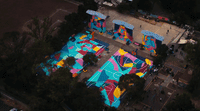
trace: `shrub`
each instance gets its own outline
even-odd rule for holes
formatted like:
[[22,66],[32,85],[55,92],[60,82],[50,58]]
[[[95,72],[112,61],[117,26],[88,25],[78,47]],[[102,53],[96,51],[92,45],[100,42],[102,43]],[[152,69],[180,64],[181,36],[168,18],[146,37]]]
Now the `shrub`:
[[68,57],[65,62],[65,64],[67,64],[71,66],[75,64],[75,58],[73,57]]
[[165,91],[163,90],[162,89],[161,94],[165,94]]

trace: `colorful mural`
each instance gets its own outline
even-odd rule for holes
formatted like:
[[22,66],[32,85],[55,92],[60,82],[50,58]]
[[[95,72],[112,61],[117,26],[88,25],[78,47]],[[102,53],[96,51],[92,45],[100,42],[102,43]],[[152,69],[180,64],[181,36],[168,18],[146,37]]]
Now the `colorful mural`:
[[121,40],[125,41],[129,43],[132,43],[133,40],[132,33],[134,26],[131,25],[123,21],[117,20],[113,20],[113,23],[115,23],[115,27],[114,34],[115,37],[120,39]]
[[155,54],[156,44],[156,39],[154,37],[146,35],[143,35],[142,40],[142,44],[144,45],[145,49],[151,51],[149,52],[154,52]]
[[64,65],[64,60],[65,60],[69,57],[74,57],[76,60],[74,65],[69,68],[71,73],[72,73],[74,78],[76,76],[82,71],[83,67],[84,69],[83,56],[87,54],[93,53],[96,55],[97,55],[101,54],[104,50],[104,48],[108,47],[109,44],[103,42],[96,39],[94,41],[90,39],[92,39],[92,35],[90,34],[86,35],[82,33],[80,33],[76,35],[73,37],[71,37],[69,38],[74,40],[69,40],[60,51],[56,52],[50,56],[50,58],[47,62],[50,66],[51,67],[46,67],[42,62],[41,65],[40,65],[45,73],[47,74],[45,75],[49,75],[51,72],[51,69],[53,69],[52,71],[55,72],[58,68],[63,67],[67,67],[65,66]]
[[90,87],[95,86],[99,87],[101,91],[101,92],[105,98],[105,104],[117,108],[120,104],[120,97],[124,92],[126,90],[121,91],[119,87],[118,88],[118,83],[121,76],[127,74],[132,74],[134,73],[140,77],[144,77],[144,76],[147,72],[148,67],[153,65],[153,63],[151,60],[147,59],[144,60],[146,61],[143,61],[135,57],[122,49],[119,49],[101,68],[88,80],[86,84]]
[[156,48],[161,46],[162,42],[164,39],[164,37],[158,35],[152,32],[144,30],[142,30],[141,33],[143,33],[142,41],[142,45],[143,44],[145,49],[150,51],[151,52],[156,53],[155,50]]
[[106,31],[106,21],[105,20],[106,16],[98,12],[90,10],[87,10],[86,14],[87,13],[91,15],[92,15],[92,17],[89,22],[88,25],[91,29],[93,29],[97,30],[101,33],[105,33]]

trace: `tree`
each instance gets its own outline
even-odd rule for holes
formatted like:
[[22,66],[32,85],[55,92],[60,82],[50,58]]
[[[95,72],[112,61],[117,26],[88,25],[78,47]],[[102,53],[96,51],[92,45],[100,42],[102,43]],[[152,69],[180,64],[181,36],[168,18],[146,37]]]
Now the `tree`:
[[107,111],[119,111],[114,107],[109,107]]
[[151,1],[149,0],[140,0],[138,3],[138,8],[143,10],[146,11],[150,12],[153,8],[153,5]]
[[92,65],[94,64],[97,63],[98,59],[95,54],[91,53],[92,54],[86,54],[83,58],[84,63],[86,64],[90,63],[88,64]]
[[177,96],[174,101],[172,101],[168,103],[167,103],[166,107],[167,111],[197,111],[192,103],[192,101],[191,101],[189,96],[188,95],[184,93],[184,94]]
[[45,40],[50,36],[51,36],[54,31],[55,31],[54,27],[52,27],[52,20],[48,17],[44,18],[43,21],[41,19],[40,21],[38,17],[34,17],[34,19],[33,17],[31,23],[26,26],[29,28],[30,32],[28,32],[28,34],[37,39],[41,40]]
[[185,14],[185,12],[183,11],[179,11],[175,12],[175,13],[172,19],[173,19],[179,24],[192,24],[193,20],[191,19],[189,15]]
[[69,57],[65,60],[65,64],[67,64],[71,66],[73,66],[75,63],[75,58],[73,57]]
[[159,66],[158,65],[163,63],[163,57],[159,55],[157,55],[157,56],[153,58],[153,63],[155,66]]
[[38,76],[39,78],[37,79],[38,83],[36,86],[36,87],[32,93],[32,95],[30,99],[31,101],[30,105],[32,110],[36,111],[51,110],[56,110],[63,111],[63,109],[61,107],[61,102],[65,101],[65,100],[67,101],[72,90],[75,86],[77,82],[77,78],[72,78],[72,75],[69,69],[67,68],[62,68],[64,67],[60,68],[55,72],[51,73],[51,75],[49,76]]
[[83,3],[85,8],[88,9],[96,11],[98,8],[98,7],[97,3],[93,0],[84,0]]
[[200,74],[199,76],[200,71],[199,67],[196,67],[193,71],[192,77],[190,81],[189,82],[189,83],[186,88],[188,92],[189,91],[191,93],[194,98],[199,98],[200,97],[199,92],[200,94]]
[[[133,1],[129,3],[130,9],[134,9],[136,12],[138,9],[138,4],[139,0],[133,0]],[[128,0],[126,1],[129,2]]]
[[[1,71],[1,77],[2,77],[5,84],[5,87],[9,87],[15,89],[16,91],[14,92],[20,91],[31,92],[32,87],[33,88],[36,81],[34,80],[34,76],[31,72],[33,63],[31,59],[28,57],[23,55],[26,55],[26,53],[23,49],[27,48],[27,41],[28,43],[30,39],[25,35],[17,32],[8,32],[4,34],[4,37],[6,38],[3,39],[5,44],[1,44],[3,48],[2,49],[9,52],[5,53],[6,57],[5,58],[1,58],[1,68],[0,73]],[[12,51],[9,51],[10,50]]]
[[169,48],[167,48],[169,47],[165,45],[167,44],[163,44],[158,48],[156,48],[155,52],[156,50],[156,54],[158,54],[164,58],[168,57],[167,56],[167,52]]
[[61,50],[61,49],[63,45],[61,40],[60,37],[54,37],[49,41],[51,46],[54,50],[55,51],[57,51]]
[[31,111],[47,111],[45,110],[54,111],[65,111],[61,106],[59,103],[49,100],[44,99],[39,97],[33,96],[30,97],[31,100],[29,104]]
[[30,38],[27,37],[22,34],[20,34],[20,33],[16,31],[11,31],[13,32],[8,32],[4,33],[2,38],[0,40],[0,45],[1,57],[5,56],[9,56],[11,54],[16,53],[14,54],[23,53],[23,49],[24,49],[28,41],[29,43],[30,39]]
[[25,56],[29,57],[29,61],[32,61],[33,64],[39,64],[45,62],[46,62],[47,59],[45,59],[45,56],[47,56],[53,53],[54,51],[52,47],[51,48],[50,43],[46,43],[45,41],[37,41],[29,48],[28,48],[26,53]]
[[74,33],[77,33],[83,30],[84,26],[84,22],[83,24],[84,19],[78,14],[76,13],[72,13],[70,14],[66,16],[65,15],[65,19],[68,25],[70,23],[72,24],[71,31],[72,29]]
[[118,12],[122,13],[129,10],[130,7],[129,6],[127,3],[122,3],[118,5],[117,8]]
[[44,76],[42,79],[38,81],[37,89],[36,89],[38,97],[45,98],[43,99],[48,99],[48,98],[56,102],[60,103],[60,102],[65,100],[69,94],[70,91],[72,86],[71,85],[71,81],[73,81],[72,76],[72,75],[69,70],[68,68],[59,68],[58,70],[53,73],[48,77],[49,76]]
[[95,108],[95,111],[102,111],[104,107],[104,97],[102,97],[101,93],[99,89],[100,88],[95,87],[87,88],[86,84],[85,83],[81,83],[79,82],[73,89],[69,97],[68,96],[68,101],[64,102],[67,104],[68,104],[71,109],[77,111],[94,111]]
[[196,21],[198,19],[198,15],[196,10],[197,6],[197,0],[188,0],[190,1],[186,0],[160,0],[161,3],[163,7],[164,8],[171,12],[172,14],[173,12],[174,17],[172,17],[177,23],[182,24],[191,24],[191,22]]
[[137,102],[142,100],[142,96],[144,92],[144,88],[145,80],[134,74],[125,74],[127,75],[123,75],[120,77],[120,81],[119,79],[118,85],[121,90],[126,89],[126,93],[127,92],[125,97],[125,101],[130,101]]
[[197,42],[199,43],[192,45],[194,44],[188,43],[186,44],[184,49],[185,49],[186,54],[187,52],[186,60],[193,65],[198,67],[199,65],[200,67],[200,63],[198,61],[200,60],[199,55],[200,57],[199,49],[200,51],[200,41]]
[[162,62],[166,59],[167,55],[168,47],[167,48],[166,44],[162,44],[159,48],[156,48],[155,52],[156,50],[156,54],[157,56],[153,58],[154,65],[158,66],[156,65],[161,64],[162,64]]

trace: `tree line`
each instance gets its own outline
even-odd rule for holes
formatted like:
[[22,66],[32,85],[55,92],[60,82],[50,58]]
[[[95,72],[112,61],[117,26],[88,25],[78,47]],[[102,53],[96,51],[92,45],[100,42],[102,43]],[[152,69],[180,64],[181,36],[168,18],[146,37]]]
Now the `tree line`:
[[165,11],[170,13],[169,18],[170,19],[169,23],[173,23],[173,21],[176,21],[177,25],[183,25],[187,24],[192,26],[195,27],[196,30],[200,30],[200,21],[199,23],[200,15],[199,17],[200,13],[199,8],[200,4],[198,0],[134,0],[130,2],[129,0],[124,0],[124,2],[123,2],[117,6],[117,10],[122,13],[127,12],[131,13],[130,12],[131,10],[135,10],[133,11],[137,12],[139,8],[140,9],[149,13],[152,11],[155,4],[156,3],[162,7]]
[[[72,34],[76,34],[81,31],[87,25],[83,22],[88,20],[88,16],[86,13],[87,9],[97,10],[97,4],[92,0],[86,0],[83,5],[78,6],[78,12],[70,14],[65,16],[65,21],[60,24],[59,29],[56,36],[52,35],[56,28],[51,27],[52,23],[50,18],[45,18],[41,21],[38,17],[33,18],[31,23],[27,25],[29,32],[20,33],[16,31],[11,32],[7,32],[1,37],[0,44],[1,57],[0,58],[0,78],[6,91],[10,92],[19,96],[22,96],[28,100],[31,110],[36,111],[54,110],[55,111],[65,111],[61,106],[61,102],[65,104],[72,110],[92,111],[95,109],[101,111],[104,107],[104,97],[100,93],[99,88],[87,88],[86,84],[81,82],[77,82],[77,78],[72,78],[71,72],[66,68],[60,68],[49,76],[36,74],[37,72],[36,68],[42,63],[46,63],[49,58],[44,58],[48,55],[52,54],[56,51],[59,51],[62,47],[69,39]],[[74,57],[66,60],[66,65],[72,65],[75,63]],[[87,58],[94,55],[89,55],[88,57],[84,57],[87,62],[91,62],[91,60]],[[95,57],[92,62],[97,62]]]

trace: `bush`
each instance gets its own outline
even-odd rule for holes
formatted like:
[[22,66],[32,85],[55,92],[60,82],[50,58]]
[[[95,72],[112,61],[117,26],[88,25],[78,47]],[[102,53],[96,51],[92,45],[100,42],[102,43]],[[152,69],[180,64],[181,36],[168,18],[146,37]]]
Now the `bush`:
[[67,64],[71,66],[75,64],[75,58],[73,57],[68,57],[65,62],[65,64]]
[[129,5],[125,3],[122,3],[117,6],[117,11],[121,13],[122,13],[129,10]]
[[84,63],[86,64],[90,63],[88,64],[93,65],[96,63],[97,63],[98,59],[95,54],[91,53],[93,54],[86,54],[83,58]]
[[140,45],[140,50],[144,50],[144,45]]
[[165,91],[163,90],[162,89],[161,94],[165,94]]

